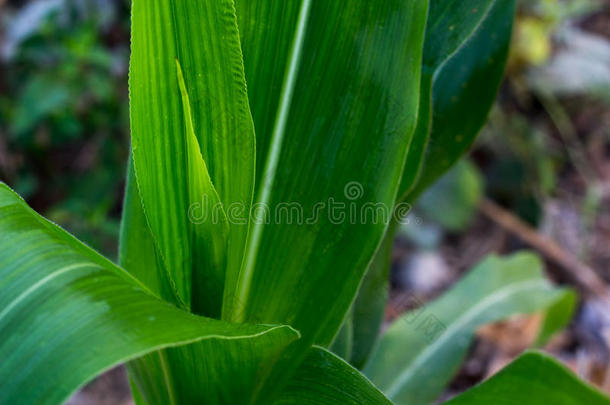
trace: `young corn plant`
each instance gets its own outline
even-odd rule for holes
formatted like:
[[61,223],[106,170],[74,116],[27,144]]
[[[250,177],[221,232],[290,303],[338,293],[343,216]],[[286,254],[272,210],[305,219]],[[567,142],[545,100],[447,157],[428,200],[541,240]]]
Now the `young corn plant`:
[[[564,324],[575,299],[571,292],[553,287],[544,279],[539,261],[530,254],[486,259],[442,298],[401,318],[377,339],[387,294],[389,252],[394,231],[416,197],[459,159],[483,125],[500,83],[508,51],[515,0],[406,0],[362,1],[290,0],[133,0],[130,77],[131,149],[117,266],[34,212],[4,183],[0,189],[0,404],[57,404],[102,371],[126,362],[135,404],[423,404],[434,402],[458,367],[478,326],[510,315],[545,310],[541,341]],[[609,404],[607,399],[544,355],[531,351],[493,378],[448,403]]]

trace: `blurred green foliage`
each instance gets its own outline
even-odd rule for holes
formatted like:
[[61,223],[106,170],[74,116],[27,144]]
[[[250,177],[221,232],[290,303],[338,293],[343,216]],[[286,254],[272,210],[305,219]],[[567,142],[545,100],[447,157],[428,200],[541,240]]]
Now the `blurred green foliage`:
[[[44,5],[45,1],[9,8],[12,18],[5,18],[5,52],[1,67],[0,92],[0,177],[12,186],[37,209],[93,246],[112,256],[115,252],[122,189],[128,145],[127,81],[128,41],[128,10],[117,2],[89,1],[63,1],[46,8],[43,17],[33,9]],[[21,35],[11,37],[12,31]]]

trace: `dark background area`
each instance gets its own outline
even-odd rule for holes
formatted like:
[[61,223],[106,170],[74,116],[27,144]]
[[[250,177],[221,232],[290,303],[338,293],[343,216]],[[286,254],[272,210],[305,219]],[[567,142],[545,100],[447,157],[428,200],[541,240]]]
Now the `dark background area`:
[[[548,276],[559,283],[574,285],[580,293],[579,308],[570,326],[545,347],[581,376],[610,393],[610,309],[591,295],[591,287],[578,282],[584,268],[594,273],[605,289],[610,281],[610,1],[576,0],[523,0],[520,5],[507,77],[488,122],[470,155],[422,197],[395,244],[388,321],[409,308],[401,307],[401,297],[415,294],[426,302],[448,288],[461,274],[490,252],[509,253],[526,247],[537,251],[546,259]],[[0,0],[0,178],[22,195],[33,208],[107,256],[115,260],[129,138],[127,75],[129,52],[129,2],[104,0]],[[463,390],[489,376],[533,342],[539,317],[519,317],[481,329],[467,361],[447,393]],[[71,400],[72,404],[130,403],[123,369],[118,369],[96,380]]]

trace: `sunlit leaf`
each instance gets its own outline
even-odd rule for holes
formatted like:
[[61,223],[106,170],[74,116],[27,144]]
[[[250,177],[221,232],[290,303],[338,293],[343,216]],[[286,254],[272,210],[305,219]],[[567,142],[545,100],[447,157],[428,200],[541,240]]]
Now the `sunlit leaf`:
[[[134,0],[132,11],[132,52],[130,66],[130,98],[133,154],[136,178],[145,216],[157,248],[157,252],[183,305],[201,314],[218,317],[221,312],[225,269],[210,268],[210,263],[195,253],[200,245],[196,239],[197,228],[191,222],[210,221],[216,196],[206,188],[196,203],[188,191],[202,174],[194,172],[200,164],[194,165],[189,157],[197,156],[193,142],[186,143],[190,116],[202,159],[209,172],[209,176],[225,209],[248,212],[251,203],[254,177],[254,133],[246,91],[240,45],[232,0],[200,1],[196,0],[148,2]],[[239,268],[248,227],[247,215],[231,222],[227,245],[227,268]],[[186,105],[181,96],[176,60],[182,68],[186,94],[190,95],[190,114],[185,113]]]
[[314,342],[324,345],[331,343],[355,295],[362,276],[386,229],[387,221],[349,217],[349,211],[333,219],[329,204],[349,205],[359,212],[366,203],[379,203],[390,211],[394,201],[401,170],[414,126],[419,93],[419,78],[427,1],[390,0],[379,3],[316,1],[279,2],[240,0],[237,4],[237,15],[244,53],[245,70],[256,129],[259,162],[262,172],[257,183],[256,202],[270,211],[271,222],[260,221],[252,225],[245,264],[235,281],[234,294],[226,297],[225,305],[232,310],[223,315],[226,319],[243,320],[284,321],[303,333],[303,345]]
[[[98,374],[120,363],[159,349],[197,342],[204,352],[196,358],[199,370],[208,370],[200,384],[208,383],[206,394],[211,398],[221,397],[229,403],[236,403],[243,392],[247,391],[281,354],[286,346],[298,338],[298,332],[287,326],[257,326],[229,324],[192,315],[160,300],[128,273],[105,259],[58,227],[39,216],[5,185],[0,183],[0,315],[0,404],[58,404],[83,384]],[[168,349],[152,355],[158,357],[178,349]],[[177,400],[183,397],[180,392],[174,390]]]

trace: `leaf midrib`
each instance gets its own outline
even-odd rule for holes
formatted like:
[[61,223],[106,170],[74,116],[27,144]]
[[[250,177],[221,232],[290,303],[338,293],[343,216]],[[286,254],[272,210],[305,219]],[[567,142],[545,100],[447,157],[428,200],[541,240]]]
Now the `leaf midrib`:
[[395,397],[401,390],[404,385],[412,378],[415,373],[446,341],[450,340],[469,323],[489,307],[513,295],[530,289],[534,290],[538,288],[545,288],[549,286],[545,280],[526,280],[498,290],[485,298],[472,307],[447,328],[446,332],[417,355],[409,367],[397,376],[387,389],[383,390],[389,398]]
[[0,321],[13,309],[21,302],[34,293],[34,292],[50,282],[54,279],[66,273],[88,267],[94,269],[102,269],[102,267],[88,262],[81,262],[59,268],[36,282],[12,300],[0,313]]
[[433,67],[434,71],[433,84],[438,75],[443,69],[449,60],[453,59],[453,57],[459,53],[466,45],[479,31],[491,13],[491,10],[496,6],[497,0],[489,2],[489,5],[479,20],[474,26],[470,32],[465,36],[463,41],[458,44],[453,51],[449,52],[437,65]]
[[[455,48],[451,52],[447,53],[443,59],[434,66],[427,66],[434,71],[433,78],[433,82],[436,78],[437,74],[441,71],[448,61],[461,51],[465,46],[474,36],[479,30],[483,24],[487,19],[491,11],[495,6],[498,0],[494,0],[489,3],[487,8],[477,23],[473,27],[473,28]],[[436,23],[431,27],[433,31],[438,25],[442,19],[438,18]]]
[[[270,199],[280,155],[284,139],[287,120],[293,97],[293,93],[296,82],[296,78],[300,64],[305,34],[307,26],[311,0],[302,0],[301,6],[287,69],[285,74],[269,150],[265,164],[259,193],[257,199],[257,204],[268,207]],[[264,224],[260,221],[254,221],[247,243],[244,261],[238,277],[234,298],[237,302],[245,304],[248,298],[256,264]],[[235,322],[243,322],[245,318],[244,306],[238,305],[239,310],[231,314],[231,320]]]

